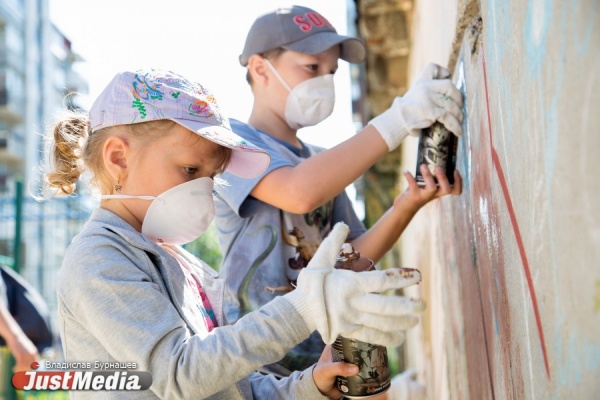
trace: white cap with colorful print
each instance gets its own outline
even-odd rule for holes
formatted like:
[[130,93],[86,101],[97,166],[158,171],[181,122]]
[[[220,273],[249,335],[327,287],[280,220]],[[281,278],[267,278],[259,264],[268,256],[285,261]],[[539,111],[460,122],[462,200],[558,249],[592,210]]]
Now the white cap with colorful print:
[[227,117],[222,114],[212,93],[199,83],[192,82],[172,71],[150,70],[127,71],[117,74],[95,101],[89,111],[91,133],[103,128],[119,125],[126,125],[164,119],[172,120],[205,138],[233,150],[232,156],[226,170],[235,175],[246,178],[251,178],[261,175],[269,165],[270,157],[267,152],[255,146],[232,132]]

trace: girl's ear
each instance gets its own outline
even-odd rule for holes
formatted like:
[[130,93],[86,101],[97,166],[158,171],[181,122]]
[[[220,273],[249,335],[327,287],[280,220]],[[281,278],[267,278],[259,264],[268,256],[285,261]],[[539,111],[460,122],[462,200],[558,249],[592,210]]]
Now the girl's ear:
[[127,158],[129,155],[130,151],[129,143],[124,138],[117,136],[112,136],[106,140],[103,149],[103,159],[104,165],[108,173],[113,179],[116,182],[125,180],[128,172],[127,165]]
[[250,56],[248,60],[248,71],[252,78],[252,82],[260,85],[264,85],[268,80],[268,76],[266,70],[268,67],[264,58],[261,55],[255,54]]

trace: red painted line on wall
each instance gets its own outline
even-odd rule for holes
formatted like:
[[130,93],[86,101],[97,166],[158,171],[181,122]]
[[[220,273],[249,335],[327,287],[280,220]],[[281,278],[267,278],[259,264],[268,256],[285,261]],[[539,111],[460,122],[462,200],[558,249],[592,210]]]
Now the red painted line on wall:
[[482,56],[484,80],[485,95],[491,151],[493,164],[497,173],[505,200],[518,247],[531,297],[538,332],[541,344],[545,367],[548,379],[551,379],[543,329],[537,299],[525,248],[523,242],[515,212],[504,174],[496,149],[494,147],[492,139],[492,129],[487,80],[486,66],[485,61],[485,55],[482,46]]

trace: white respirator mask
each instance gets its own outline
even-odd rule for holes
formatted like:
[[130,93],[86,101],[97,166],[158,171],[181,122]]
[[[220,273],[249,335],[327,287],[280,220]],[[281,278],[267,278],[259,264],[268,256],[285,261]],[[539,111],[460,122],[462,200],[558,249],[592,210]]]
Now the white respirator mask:
[[214,183],[212,179],[207,177],[202,177],[176,186],[157,196],[142,196],[121,194],[107,195],[102,195],[101,199],[139,199],[152,201],[148,209],[142,224],[142,234],[155,242],[162,244],[181,245],[191,242],[204,233],[214,218],[215,210],[213,194]]
[[290,92],[286,101],[285,114],[285,118],[287,123],[292,129],[296,130],[304,127],[316,125],[328,117],[333,111],[335,100],[335,94],[333,74],[328,74],[309,79],[300,83],[292,89],[283,79],[269,61],[264,59],[282,85]]

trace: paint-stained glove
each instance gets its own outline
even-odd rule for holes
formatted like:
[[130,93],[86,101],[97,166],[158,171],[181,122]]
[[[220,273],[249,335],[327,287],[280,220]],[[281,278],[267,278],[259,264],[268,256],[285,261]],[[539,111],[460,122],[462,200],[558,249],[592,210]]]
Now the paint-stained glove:
[[390,151],[395,149],[407,135],[418,136],[423,128],[431,126],[435,121],[439,121],[449,130],[458,136],[462,136],[462,95],[450,79],[450,71],[434,63],[430,63],[426,66],[417,80],[407,93],[401,97],[396,97],[391,107],[380,115],[372,119],[369,124],[375,127],[386,143]]
[[386,392],[387,396],[387,400],[426,400],[426,386],[416,380],[416,376],[417,372],[414,370],[406,370],[392,379],[390,389]]
[[349,230],[346,224],[337,223],[322,243],[306,268],[299,273],[296,290],[284,296],[292,303],[311,331],[316,330],[320,333],[324,342],[328,344],[333,343],[338,335],[380,345],[395,346],[403,342],[405,337],[404,331],[417,324],[418,318],[411,313],[424,310],[424,302],[400,296],[389,296],[377,293],[392,289],[400,289],[419,282],[422,276],[418,270],[393,268],[383,271],[369,271],[357,273],[349,270],[334,269],[337,257]]

